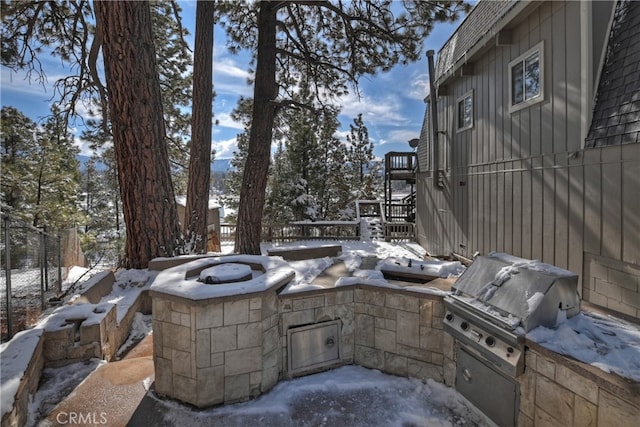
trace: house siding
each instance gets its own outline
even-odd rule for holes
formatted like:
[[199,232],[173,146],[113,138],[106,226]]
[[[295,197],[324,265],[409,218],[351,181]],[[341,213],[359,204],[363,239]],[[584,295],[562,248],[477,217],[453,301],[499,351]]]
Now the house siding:
[[[512,45],[489,46],[469,61],[473,70],[472,74],[442,79],[438,98],[439,130],[445,132],[439,136],[441,167],[445,172],[444,189],[437,188],[430,172],[422,171],[418,174],[417,239],[431,255],[446,255],[454,252],[470,258],[476,252],[502,251],[526,258],[537,259],[568,269],[581,275],[582,283],[581,293],[585,299],[634,317],[640,317],[640,199],[636,194],[640,184],[640,144],[584,149],[581,133],[582,119],[580,2],[543,2],[533,9],[529,8],[511,23]],[[544,43],[544,101],[512,113],[509,112],[509,63],[541,42]],[[474,125],[472,129],[456,133],[455,122],[456,100],[470,90],[474,90]],[[594,28],[594,39],[603,39],[605,28]],[[599,271],[600,278],[593,275],[594,269]],[[602,14],[602,4],[598,4],[598,12]]]

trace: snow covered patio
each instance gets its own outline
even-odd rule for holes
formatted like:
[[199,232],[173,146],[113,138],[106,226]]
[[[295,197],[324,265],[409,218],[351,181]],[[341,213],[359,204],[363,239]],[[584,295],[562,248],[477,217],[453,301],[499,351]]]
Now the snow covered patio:
[[[46,413],[53,411],[43,425],[68,425],[69,419],[55,419],[59,414],[95,417],[87,425],[106,417],[109,425],[247,425],[259,423],[269,425],[484,425],[487,420],[463,403],[464,399],[452,388],[455,357],[451,352],[451,338],[442,333],[442,297],[447,294],[446,287],[386,279],[381,270],[406,269],[423,271],[423,254],[416,245],[369,242],[342,242],[342,255],[335,258],[319,258],[289,262],[296,275],[278,296],[279,322],[296,325],[330,321],[333,316],[343,318],[342,334],[344,350],[338,368],[290,380],[282,380],[270,390],[247,402],[202,409],[158,397],[154,384],[152,344],[159,336],[150,335],[122,360],[108,363],[93,361],[57,368],[45,367],[40,387],[30,403],[28,425],[37,425]],[[537,328],[528,335],[527,371],[520,379],[521,417],[533,418],[535,425],[552,424],[562,419],[569,425],[634,425],[640,410],[638,383],[640,379],[640,335],[637,326],[602,314],[585,312],[565,322],[556,329]],[[117,272],[112,293],[98,303],[128,301],[125,292],[147,290],[156,273],[137,271]],[[151,317],[136,314],[132,336],[142,337],[150,333]],[[9,374],[3,353],[3,414],[5,410],[5,375]],[[141,273],[149,279],[143,288],[125,285],[130,282],[141,283]],[[286,366],[286,343],[282,341],[280,366]],[[338,304],[338,292],[346,299],[350,293],[353,302]],[[357,315],[371,328],[355,328]],[[317,245],[322,243],[299,242],[295,245]],[[416,343],[407,342],[414,335],[418,337]],[[89,311],[96,305],[86,304]],[[72,390],[72,394],[58,404]]]

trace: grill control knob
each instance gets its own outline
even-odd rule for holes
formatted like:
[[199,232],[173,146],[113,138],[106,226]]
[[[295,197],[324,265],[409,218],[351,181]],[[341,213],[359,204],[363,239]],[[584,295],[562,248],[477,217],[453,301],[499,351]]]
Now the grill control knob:
[[485,343],[490,347],[493,347],[495,344],[495,338],[490,336],[485,339]]
[[512,352],[513,354],[514,350],[512,347],[508,347],[507,350],[507,352],[511,354]]
[[469,326],[467,322],[463,322],[460,324],[460,328],[463,330],[467,330]]
[[447,321],[452,321],[454,317],[455,316],[451,313],[447,313],[445,317]]

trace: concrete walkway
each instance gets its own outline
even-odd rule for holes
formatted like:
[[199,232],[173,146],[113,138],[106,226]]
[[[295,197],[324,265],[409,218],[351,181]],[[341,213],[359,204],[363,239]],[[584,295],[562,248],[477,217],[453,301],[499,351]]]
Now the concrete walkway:
[[65,399],[50,413],[46,420],[47,424],[53,426],[71,425],[84,426],[106,425],[111,426],[126,426],[143,399],[154,378],[153,351],[153,336],[149,335],[142,341],[122,360],[102,365],[92,373]]

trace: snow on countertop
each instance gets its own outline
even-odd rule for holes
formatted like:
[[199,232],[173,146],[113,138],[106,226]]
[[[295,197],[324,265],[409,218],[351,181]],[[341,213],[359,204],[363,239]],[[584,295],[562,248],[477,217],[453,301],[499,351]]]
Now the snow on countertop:
[[409,258],[388,257],[378,264],[377,269],[387,272],[402,273],[407,273],[415,275],[435,276],[445,278],[452,276],[459,276],[466,268],[458,261],[422,260],[417,260]]
[[640,383],[640,330],[638,326],[617,318],[596,313],[584,311],[564,321],[554,328],[540,326],[530,331],[527,335],[528,339],[548,349],[596,367],[605,372],[611,372]]
[[[419,285],[407,287],[398,286],[387,281],[380,270],[385,263],[393,264],[395,268],[405,271],[407,267],[402,267],[395,264],[399,260],[406,265],[411,258],[412,265],[419,269],[421,264],[427,266],[431,272],[439,272],[443,278],[453,275],[459,275],[464,268],[460,263],[434,260],[426,261],[421,259],[425,254],[425,250],[416,244],[408,243],[392,243],[380,241],[320,241],[306,241],[274,246],[267,244],[262,247],[263,252],[275,249],[283,250],[299,248],[319,247],[340,244],[342,248],[341,255],[336,258],[344,263],[351,276],[338,278],[334,286],[339,287],[355,285],[367,285],[395,289],[401,289],[413,292],[445,296],[448,292],[427,285]],[[280,294],[284,295],[315,290],[321,290],[327,288],[311,283],[319,274],[334,264],[334,260],[330,257],[319,258],[297,261],[289,261],[289,266],[295,270],[296,276]],[[375,257],[381,260],[377,264],[374,270],[360,268],[364,257]]]
[[205,269],[200,272],[199,279],[202,282],[210,281],[210,284],[214,283],[218,283],[238,281],[245,277],[250,276],[253,274],[250,266],[245,264],[233,263],[226,263],[213,266]]
[[[200,300],[228,296],[249,294],[265,291],[276,284],[291,280],[295,274],[294,270],[280,257],[268,257],[253,255],[229,255],[231,256],[203,258],[165,270],[159,273],[151,286],[152,291],[181,297],[193,300]],[[186,271],[210,267],[225,263],[231,263],[260,264],[265,272],[261,275],[248,281],[211,285],[198,281],[197,278],[185,278]]]

